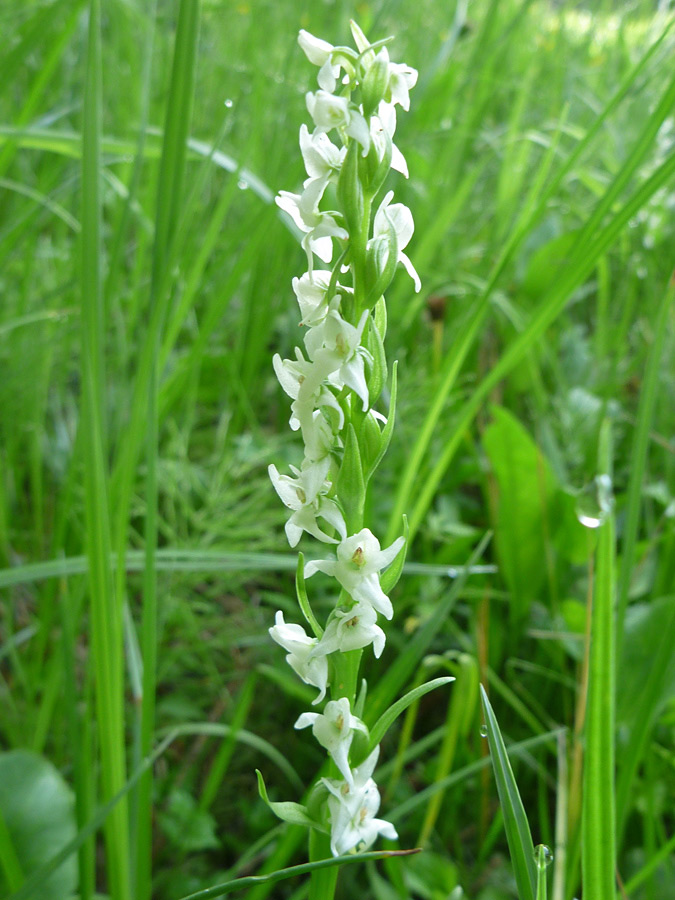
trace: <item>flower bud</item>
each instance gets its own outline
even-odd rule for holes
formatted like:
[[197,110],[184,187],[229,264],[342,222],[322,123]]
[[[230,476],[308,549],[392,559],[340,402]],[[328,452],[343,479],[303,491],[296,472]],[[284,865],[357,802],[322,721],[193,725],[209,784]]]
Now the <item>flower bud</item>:
[[398,251],[397,233],[388,221],[388,229],[368,242],[366,265],[367,305],[372,307],[384,293],[393,279],[397,265]]
[[384,47],[368,67],[361,86],[363,106],[366,117],[371,115],[377,108],[379,104],[385,97],[389,89],[389,66],[388,55]]
[[349,231],[353,235],[359,233],[363,227],[364,210],[365,206],[363,188],[359,175],[359,160],[358,145],[356,141],[352,139],[345,158],[340,170],[337,187],[338,201]]

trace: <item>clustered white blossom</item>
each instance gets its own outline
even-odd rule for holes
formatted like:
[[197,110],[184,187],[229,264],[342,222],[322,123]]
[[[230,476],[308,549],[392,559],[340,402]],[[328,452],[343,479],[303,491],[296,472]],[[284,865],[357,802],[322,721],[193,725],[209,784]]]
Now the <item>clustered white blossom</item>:
[[[408,176],[406,161],[392,142],[396,127],[396,105],[409,109],[409,91],[418,80],[415,69],[390,62],[386,45],[369,43],[357,25],[351,23],[357,50],[334,46],[302,30],[298,42],[311,63],[319,67],[318,89],[305,97],[314,128],[300,127],[300,147],[307,175],[301,194],[281,190],[275,201],[303,233],[302,246],[307,256],[307,271],[292,281],[304,332],[304,350],[296,347],[294,360],[274,355],[273,366],[281,387],[292,401],[289,425],[303,437],[304,459],[286,475],[269,465],[271,483],[290,512],[285,534],[294,548],[304,532],[335,548],[335,557],[310,561],[303,572],[308,577],[319,571],[335,578],[342,590],[325,626],[310,637],[302,626],[285,622],[282,611],[277,612],[270,634],[287,652],[286,660],[303,682],[319,690],[314,705],[324,700],[331,683],[329,656],[372,646],[376,658],[384,651],[385,633],[377,623],[378,615],[392,619],[392,604],[380,585],[380,573],[404,550],[403,536],[384,550],[370,530],[354,519],[336,485],[346,450],[348,428],[360,417],[381,438],[384,416],[372,409],[369,386],[374,365],[371,334],[377,328],[372,312],[400,262],[420,290],[419,277],[404,250],[413,235],[412,213],[387,192],[377,206],[372,206],[390,168]],[[377,746],[359,766],[351,767],[350,752],[356,733],[368,736],[367,726],[353,712],[347,696],[327,701],[323,714],[306,711],[295,723],[298,730],[311,725],[315,738],[328,752],[342,778],[322,778],[333,854],[368,849],[379,834],[394,840],[396,833],[391,823],[375,818],[381,800],[372,776],[379,752]],[[326,195],[337,198],[337,209],[319,209]],[[332,268],[315,267],[315,257]]]

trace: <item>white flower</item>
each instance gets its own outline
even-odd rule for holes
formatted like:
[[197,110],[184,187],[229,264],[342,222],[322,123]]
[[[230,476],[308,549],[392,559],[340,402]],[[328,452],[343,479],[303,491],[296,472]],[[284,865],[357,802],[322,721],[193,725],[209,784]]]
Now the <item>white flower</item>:
[[[316,131],[310,134],[304,122],[300,129],[299,143],[306,170],[310,180],[322,180],[325,186],[331,180],[336,181],[338,174],[346,153],[346,146],[340,149],[333,144],[325,133]],[[305,182],[306,188],[309,182]]]
[[331,272],[327,270],[313,270],[312,273],[304,273],[300,278],[294,277],[292,281],[292,286],[298,302],[302,318],[300,324],[309,327],[317,325],[324,319],[332,305],[335,309],[339,303],[339,296],[334,296],[329,303],[327,292],[330,282]]
[[414,87],[417,82],[418,74],[417,70],[404,64],[389,63],[389,85],[393,104],[399,103],[404,110],[408,111],[410,106],[409,94],[409,90]]
[[315,649],[318,643],[317,638],[310,638],[301,626],[293,624],[286,624],[282,611],[277,611],[275,618],[275,625],[269,628],[269,633],[273,640],[282,646],[288,653],[286,661],[301,679],[306,683],[318,688],[320,692],[313,704],[320,702],[325,696],[327,687],[328,671],[327,658],[323,655],[315,655]]
[[311,63],[320,67],[324,65],[329,59],[334,47],[328,42],[315,36],[303,29],[301,29],[298,36],[298,43]]
[[371,603],[361,601],[354,604],[348,609],[336,608],[332,614],[315,652],[329,654],[337,651],[344,652],[364,648],[372,644],[375,657],[379,659],[384,648],[386,638],[384,631],[376,624],[377,614]]
[[317,132],[327,132],[335,128],[344,129],[345,133],[356,140],[363,148],[363,156],[367,155],[370,142],[370,135],[368,125],[364,117],[354,105],[350,103],[347,97],[336,96],[324,90],[320,90],[314,93],[309,92],[306,96],[307,108],[314,121]]
[[327,703],[323,714],[311,713],[303,713],[295,723],[295,729],[301,729],[311,725],[313,733],[320,745],[327,749],[336,764],[338,769],[351,787],[354,783],[349,764],[349,752],[355,731],[359,730],[367,735],[368,731],[364,723],[358,718],[351,714],[349,701],[346,697]]
[[305,337],[305,343],[310,359],[317,364],[322,371],[333,373],[330,381],[338,386],[348,385],[362,401],[363,410],[367,411],[369,403],[369,395],[364,366],[365,360],[372,361],[372,356],[361,344],[362,335],[369,313],[365,311],[356,327],[345,321],[336,309],[332,309],[326,316],[321,324],[309,330]]
[[409,174],[406,160],[400,150],[392,141],[396,128],[396,110],[392,104],[381,101],[378,107],[377,114],[372,116],[370,123],[371,138],[375,146],[380,160],[384,157],[387,140],[391,143],[391,167],[408,178]]
[[306,234],[300,242],[308,257],[308,265],[311,273],[313,266],[312,252],[326,263],[331,262],[333,250],[332,238],[348,239],[348,232],[339,225],[330,213],[319,211],[318,206],[326,184],[319,180],[310,180],[301,196],[287,191],[280,191],[275,200],[278,206],[290,215],[297,227]]
[[304,530],[323,542],[338,543],[336,539],[323,532],[315,519],[320,516],[344,538],[346,534],[344,519],[336,503],[324,496],[326,490],[330,488],[330,483],[325,480],[331,460],[327,455],[319,464],[312,464],[306,461],[301,470],[291,465],[295,478],[280,474],[273,464],[268,467],[269,476],[277,493],[284,504],[293,511],[285,527],[286,534],[291,547],[295,548]]
[[301,423],[302,434],[306,459],[313,463],[322,460],[337,446],[341,446],[341,441],[337,440],[330,425],[320,410],[315,410],[310,419]]
[[380,795],[372,776],[379,754],[377,746],[364,763],[352,771],[353,785],[334,779],[323,778],[322,782],[330,793],[328,801],[331,829],[331,851],[335,857],[352,851],[361,852],[366,850],[372,845],[379,834],[391,840],[396,840],[397,834],[392,824],[384,820],[374,818],[380,806]]
[[405,205],[398,203],[390,205],[393,195],[393,191],[389,191],[385,196],[375,216],[373,228],[373,240],[388,234],[387,221],[393,228],[397,237],[398,254],[397,259],[404,267],[414,282],[416,292],[420,291],[421,283],[418,275],[410,259],[403,251],[409,242],[414,231],[414,224],[411,212]]
[[331,63],[331,54],[335,48],[329,43],[302,29],[298,36],[298,43],[311,63],[320,67],[318,82],[321,88],[329,92],[335,89],[337,77],[340,69],[340,65]]
[[300,349],[296,347],[296,360],[282,359],[278,353],[273,356],[273,366],[281,387],[294,401],[291,407],[292,412],[290,423],[292,430],[307,427],[314,417],[314,411],[321,407],[331,407],[337,415],[337,426],[340,431],[344,425],[344,413],[336,398],[324,383],[333,370],[330,361],[311,361],[305,360]]
[[393,617],[392,603],[381,589],[378,572],[392,562],[404,544],[404,537],[399,537],[387,550],[381,550],[379,541],[369,530],[364,528],[357,534],[346,538],[337,546],[337,560],[319,560],[309,562],[305,568],[305,576],[309,577],[318,571],[334,576],[355,601],[369,604],[388,619]]

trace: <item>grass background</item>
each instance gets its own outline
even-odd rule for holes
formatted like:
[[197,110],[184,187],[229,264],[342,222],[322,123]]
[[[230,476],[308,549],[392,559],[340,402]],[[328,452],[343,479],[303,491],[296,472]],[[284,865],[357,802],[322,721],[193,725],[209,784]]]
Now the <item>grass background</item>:
[[[276,609],[293,614],[293,557],[283,539],[284,517],[265,470],[297,461],[299,447],[287,427],[288,407],[270,368],[273,351],[289,356],[299,337],[290,281],[303,270],[303,253],[271,199],[278,189],[296,189],[304,176],[296,139],[315,74],[294,41],[300,26],[334,43],[346,42],[352,15],[373,39],[395,34],[391,56],[420,70],[409,115],[400,115],[397,137],[412,176],[390,182],[417,222],[409,252],[424,282],[419,296],[401,273],[388,295],[388,357],[399,361],[399,411],[391,449],[370,490],[368,521],[379,537],[398,535],[403,511],[411,521],[410,567],[394,593],[395,616],[384,659],[364,671],[377,698],[450,669],[463,684],[423,698],[383,744],[383,816],[396,822],[404,847],[425,843],[426,854],[383,868],[351,866],[340,877],[340,895],[445,897],[459,883],[471,900],[516,897],[480,722],[477,681],[488,684],[506,744],[540,739],[513,763],[534,839],[555,849],[550,889],[555,900],[579,894],[582,819],[617,838],[617,869],[630,897],[650,900],[674,894],[673,831],[675,490],[672,274],[675,200],[674,37],[666,4],[491,2],[267,3],[54,2],[21,4],[3,0],[0,115],[0,586],[0,740],[4,749],[25,748],[48,757],[77,794],[77,824],[83,829],[170,728],[182,730],[115,810],[107,840],[88,838],[79,850],[80,895],[149,896],[164,898],[178,898],[225,878],[305,859],[294,830],[281,831],[258,798],[253,769],[261,766],[274,799],[296,799],[318,769],[322,754],[290,726],[308,698],[266,635]],[[617,735],[616,809],[584,807],[583,742],[600,778]],[[609,692],[613,714],[605,723],[589,690],[589,725],[584,724],[589,670]],[[11,856],[0,825],[4,877],[11,894],[32,871]],[[459,581],[447,567],[465,564],[487,531],[493,536],[473,562],[489,568]],[[617,540],[579,524],[579,517],[616,527]],[[595,477],[612,476],[613,511]],[[302,896],[302,885],[290,881],[273,896]],[[592,626],[601,646],[595,657],[583,635]],[[319,608],[332,602],[312,583]]]

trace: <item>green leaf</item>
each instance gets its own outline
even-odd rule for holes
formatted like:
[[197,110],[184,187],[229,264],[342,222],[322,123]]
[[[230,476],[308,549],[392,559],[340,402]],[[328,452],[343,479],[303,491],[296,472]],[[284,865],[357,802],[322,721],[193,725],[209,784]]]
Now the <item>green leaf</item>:
[[381,393],[387,378],[387,366],[384,345],[378,329],[372,317],[369,317],[365,343],[367,350],[371,353],[373,360],[368,381],[370,405],[374,406]]
[[[27,877],[46,863],[72,839],[76,832],[73,793],[56,768],[44,758],[24,749],[0,754],[0,815],[5,827],[0,829],[0,854],[4,879],[15,883],[6,885],[11,891],[18,889],[17,877],[21,875]],[[63,900],[77,891],[77,858],[71,856],[42,881],[34,896],[44,900]],[[14,878],[6,871],[13,855]]]
[[534,848],[529,825],[501,733],[495,716],[485,690],[481,684],[480,688],[491,758],[501,806],[510,855],[518,890],[519,900],[535,900],[536,870],[534,855]]
[[158,813],[158,820],[163,832],[174,846],[186,852],[195,852],[219,847],[220,843],[216,836],[215,830],[216,824],[213,816],[204,810],[200,810],[195,799],[186,790],[178,789],[171,792],[166,808]]
[[546,576],[545,561],[547,549],[546,536],[550,534],[553,524],[550,513],[557,486],[549,465],[528,433],[512,414],[501,408],[495,406],[492,410],[493,421],[484,432],[483,443],[499,487],[495,540],[500,569],[511,593],[511,609],[514,619],[521,621],[526,617],[533,599],[541,595]]
[[307,622],[312,629],[316,638],[320,639],[323,634],[323,630],[311,609],[306,589],[306,585],[304,575],[304,555],[299,551],[296,574],[296,592],[299,605]]
[[392,380],[387,421],[381,433],[380,445],[379,450],[375,458],[365,471],[365,480],[368,481],[380,462],[387,450],[391,439],[395,422],[395,416],[397,393],[397,361],[395,361],[392,368]]
[[[614,521],[611,511],[599,530],[591,618],[590,648],[588,654],[588,679],[582,800],[581,833],[582,859],[582,893],[585,898],[614,898],[616,857],[615,756],[615,626],[616,578]],[[601,428],[599,458],[600,473],[611,477],[611,436],[609,420]]]
[[444,676],[432,680],[411,690],[382,714],[370,731],[369,752],[373,750],[380,742],[393,722],[413,703],[429,692],[437,688],[453,682],[456,678],[449,676]]
[[380,578],[380,582],[382,589],[387,594],[394,588],[401,576],[407,552],[408,544],[408,526],[407,517],[403,516],[403,531],[404,543],[396,556],[390,565]]
[[382,341],[385,340],[387,329],[387,308],[384,298],[380,298],[375,305],[373,311],[373,320]]
[[363,853],[350,853],[343,856],[327,858],[273,871],[259,875],[242,877],[201,890],[184,897],[180,900],[214,900],[224,895],[250,887],[273,883],[286,879],[324,869],[356,863],[411,855],[420,852],[417,848],[412,850],[374,851]]
[[260,771],[256,769],[260,797],[277,817],[283,821],[294,825],[298,825],[315,828],[325,833],[325,829],[317,822],[311,818],[306,808],[298,803],[289,801],[283,802],[274,802],[270,801],[266,790],[263,777]]
[[336,480],[336,489],[344,510],[347,529],[349,534],[357,532],[362,526],[365,495],[365,484],[360,453],[355,430],[351,422],[347,427],[347,432],[342,463]]

